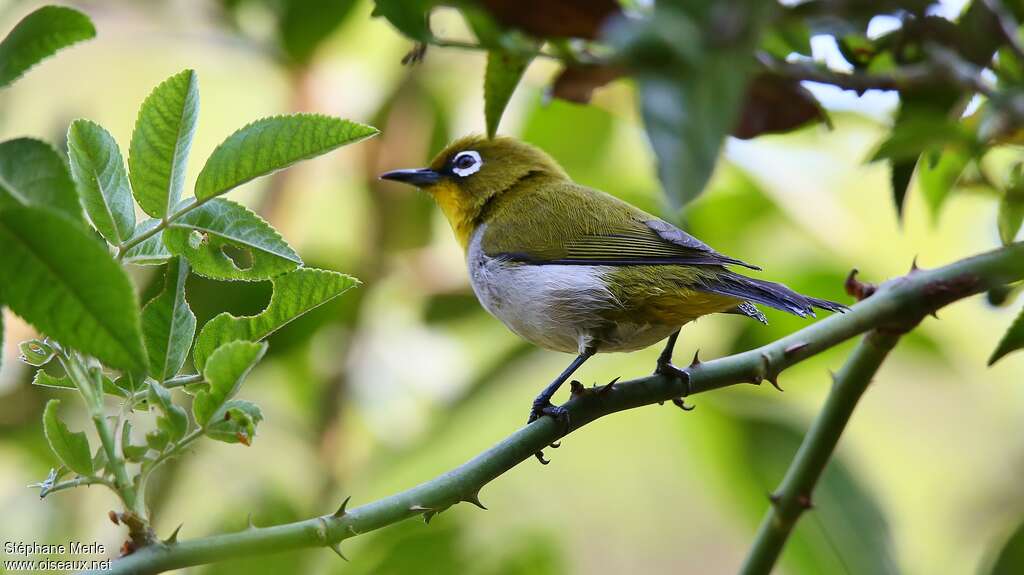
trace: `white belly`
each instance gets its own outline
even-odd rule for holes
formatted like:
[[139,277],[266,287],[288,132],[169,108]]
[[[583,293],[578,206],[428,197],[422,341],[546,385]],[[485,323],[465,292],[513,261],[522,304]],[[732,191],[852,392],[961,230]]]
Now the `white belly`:
[[563,265],[529,265],[512,263],[485,255],[480,245],[485,226],[481,225],[473,234],[467,254],[467,262],[472,288],[483,307],[521,337],[543,348],[570,353],[579,353],[591,346],[600,352],[631,351],[644,348],[670,335],[678,326],[624,323],[610,323],[603,312],[619,308],[620,304],[606,286],[602,277],[613,269],[606,266]]

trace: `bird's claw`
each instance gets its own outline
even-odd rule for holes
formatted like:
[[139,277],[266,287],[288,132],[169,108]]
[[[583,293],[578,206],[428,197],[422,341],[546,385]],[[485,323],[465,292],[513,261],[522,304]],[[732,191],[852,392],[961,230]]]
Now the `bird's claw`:
[[678,397],[671,400],[674,405],[687,412],[691,411],[695,409],[695,405],[686,405],[684,397]]
[[[533,406],[528,421],[528,425],[543,416],[548,416],[555,420],[555,422],[563,425],[563,435],[568,433],[570,425],[569,413],[567,409],[561,406],[555,406],[549,402],[535,402]],[[540,463],[546,465],[551,462],[543,456],[543,451],[538,451],[534,455]],[[552,449],[560,447],[560,442],[554,442],[549,445]]]

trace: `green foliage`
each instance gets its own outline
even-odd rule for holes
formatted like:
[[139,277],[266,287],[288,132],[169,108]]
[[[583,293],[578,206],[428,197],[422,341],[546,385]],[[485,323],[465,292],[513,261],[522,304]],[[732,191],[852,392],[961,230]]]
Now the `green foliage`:
[[[163,230],[158,232],[123,252],[121,262],[139,265],[159,265],[167,262],[172,256],[163,239]],[[160,219],[147,219],[138,224],[132,238],[150,233],[162,223]]]
[[532,55],[521,55],[510,52],[493,50],[488,53],[484,85],[485,115],[488,137],[494,137],[505,109],[526,69],[533,59]]
[[1001,543],[1000,548],[996,550],[988,568],[978,571],[989,575],[1015,575],[1024,571],[1024,521]]
[[29,138],[20,138],[0,143],[0,208],[19,205],[30,206],[37,206],[62,213],[75,220],[82,220],[82,213],[72,179],[64,162],[55,150],[44,142]]
[[240,340],[251,341],[261,341],[294,319],[332,300],[358,284],[354,278],[340,273],[316,269],[302,268],[272,279],[273,291],[269,305],[259,314],[247,317],[236,317],[226,312],[215,317],[204,326],[196,342],[194,357],[196,366],[202,370],[213,353],[227,343]]
[[224,403],[214,414],[205,429],[206,436],[218,441],[229,443],[241,443],[248,446],[254,437],[256,428],[263,418],[262,412],[258,406],[245,400],[232,399]]
[[129,420],[124,422],[122,429],[121,446],[123,455],[126,460],[133,463],[138,463],[142,462],[149,449],[148,445],[135,445],[132,441],[132,422]]
[[245,341],[233,341],[218,348],[209,358],[204,367],[204,378],[209,388],[201,390],[197,393],[193,403],[193,414],[197,424],[205,427],[225,404],[230,399],[236,394],[244,379],[266,351],[267,344]]
[[213,151],[199,175],[196,184],[196,199],[206,200],[220,195],[251,180],[284,168],[296,162],[321,155],[344,145],[351,144],[373,136],[379,133],[375,128],[341,119],[315,114],[295,114],[261,119],[246,126],[230,136]]
[[988,365],[992,365],[1005,356],[1010,353],[1024,348],[1024,309],[1012,324],[999,343],[988,361]]
[[302,264],[302,260],[270,225],[248,209],[227,199],[219,198],[208,202],[178,218],[163,234],[165,245],[170,253],[187,259],[192,266],[194,272],[213,279],[254,281],[267,279],[296,268]]
[[335,31],[346,20],[358,3],[354,0],[336,0],[329,2],[318,0],[292,0],[282,3],[278,20],[278,41],[290,62],[300,65],[308,65],[317,49],[329,35]]
[[42,367],[51,361],[55,357],[55,352],[52,347],[45,342],[38,340],[31,340],[20,343],[18,348],[21,352],[20,358],[22,362],[34,367]]
[[185,287],[189,272],[188,263],[177,257],[169,263],[165,275],[164,290],[143,307],[141,318],[143,335],[149,359],[149,374],[158,381],[165,381],[178,373],[184,364],[196,330],[196,318],[189,306],[186,296]]
[[[77,391],[79,387],[66,375],[58,377],[53,376],[42,369],[36,371],[32,381],[32,385],[54,389]],[[101,386],[104,393],[113,396],[123,398],[128,398],[128,392],[118,386],[106,376],[102,376]]]
[[64,48],[81,41],[93,38],[96,32],[91,20],[84,14],[74,9],[58,6],[44,6],[24,17],[8,34],[0,44],[0,87],[6,86],[12,83],[33,66]]
[[139,205],[145,213],[155,218],[163,218],[179,201],[184,184],[187,162],[198,117],[199,104],[198,81],[194,70],[186,70],[167,79],[152,91],[141,106],[131,140],[128,164],[132,190]]
[[0,263],[0,289],[3,299],[12,310],[41,331],[65,345],[92,355],[114,368],[143,371],[147,363],[142,341],[135,295],[128,278],[102,245],[81,226],[62,216],[40,208],[20,207],[0,210],[0,243],[5,247]]
[[50,399],[46,405],[43,417],[44,431],[50,447],[57,458],[68,468],[81,475],[90,475],[94,472],[93,461],[88,440],[84,432],[72,432],[58,416],[57,410],[60,400]]
[[426,42],[434,38],[429,26],[429,13],[431,9],[437,2],[433,0],[374,0],[373,16],[383,17],[397,29],[409,38],[422,42]]
[[157,419],[156,441],[147,438],[151,445],[178,441],[184,437],[188,429],[188,419],[186,411],[181,407],[174,404],[171,397],[170,391],[157,382],[150,381],[147,397],[151,405],[155,407],[160,414]]
[[109,132],[96,123],[81,119],[73,122],[68,130],[68,147],[71,167],[82,203],[93,225],[111,244],[118,246],[131,237],[135,229],[135,212],[130,186],[119,147]]

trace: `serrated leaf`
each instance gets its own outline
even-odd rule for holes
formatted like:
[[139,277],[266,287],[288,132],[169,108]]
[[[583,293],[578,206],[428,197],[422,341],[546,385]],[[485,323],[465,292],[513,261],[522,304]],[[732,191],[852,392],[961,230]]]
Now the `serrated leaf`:
[[80,226],[61,216],[40,208],[20,207],[0,211],[0,291],[5,302],[12,310],[43,333],[68,347],[95,357],[109,367],[131,371],[144,371],[148,363],[142,341],[137,302],[133,287],[122,269],[112,258],[106,248]]
[[115,140],[102,126],[87,120],[79,119],[72,123],[68,132],[68,145],[70,164],[82,204],[94,226],[106,240],[117,247],[132,236],[135,228],[135,210],[128,178],[120,150]]
[[155,381],[150,381],[147,396],[149,401],[162,415],[157,418],[157,427],[166,437],[168,441],[173,442],[177,441],[185,435],[188,429],[188,419],[186,411],[181,407],[173,403],[170,391]]
[[131,421],[125,421],[122,430],[122,435],[121,446],[124,457],[127,461],[135,463],[141,462],[144,458],[149,448],[145,445],[136,445],[131,442],[132,428]]
[[901,219],[906,196],[918,162],[916,155],[913,159],[907,160],[894,161],[890,162],[890,179],[893,195],[893,199],[897,212],[897,216]]
[[376,128],[341,119],[315,114],[296,114],[288,116],[276,116],[258,120],[235,132],[216,148],[208,159],[197,179],[195,193],[196,199],[203,200],[215,197],[258,177],[266,175],[300,161],[318,156],[347,144],[354,143],[377,134]]
[[[35,373],[31,383],[36,386],[77,391],[77,386],[66,376],[55,377],[46,372],[45,370],[39,369]],[[117,386],[107,376],[102,376],[101,382],[104,393],[122,398],[127,397],[126,391]]]
[[236,317],[225,311],[209,321],[203,328],[197,340],[193,354],[196,366],[201,370],[212,353],[226,343],[239,340],[260,341],[298,317],[330,301],[358,284],[358,279],[336,272],[309,268],[301,268],[272,279],[273,289],[270,302],[265,310],[254,316]]
[[508,103],[526,69],[532,60],[533,56],[525,56],[502,51],[493,50],[488,52],[484,83],[485,117],[488,137],[494,137]]
[[0,143],[0,208],[22,205],[27,206],[36,206],[65,214],[77,221],[82,221],[82,213],[74,183],[61,156],[47,143],[29,138],[19,138]]
[[946,147],[935,162],[925,161],[919,163],[918,170],[918,181],[923,195],[929,208],[933,224],[937,222],[943,206],[958,181],[970,162],[971,157],[967,151],[954,147]]
[[28,15],[16,24],[0,44],[0,87],[10,84],[37,63],[51,56],[61,49],[81,41],[93,38],[96,33],[94,26],[86,15],[74,9],[58,6],[44,6]]
[[174,258],[168,265],[165,275],[164,290],[143,307],[141,316],[143,336],[147,351],[150,367],[149,374],[158,381],[164,381],[176,375],[184,364],[196,330],[196,318],[189,306],[185,293],[186,281],[189,275],[188,263],[180,258]]
[[92,475],[94,468],[88,440],[84,432],[72,432],[60,418],[57,414],[57,407],[61,401],[56,399],[52,399],[47,402],[43,416],[44,432],[52,451],[63,464],[76,473],[83,475]]
[[1005,356],[1010,353],[1024,348],[1024,310],[1022,310],[1003,337],[997,346],[989,360],[987,365],[991,366]]
[[151,449],[157,451],[161,451],[166,447],[170,440],[166,432],[162,429],[154,429],[146,433],[145,437],[146,445]]
[[219,409],[236,394],[244,379],[263,356],[267,348],[267,344],[244,341],[234,341],[219,347],[209,358],[203,371],[205,381],[209,384],[207,389],[200,390],[196,395],[193,404],[193,414],[197,423],[205,428]]
[[33,367],[41,367],[47,364],[53,359],[55,352],[52,347],[45,342],[37,339],[19,343],[19,349],[21,352],[21,361]]
[[[242,206],[223,198],[219,198],[207,202],[176,220],[163,234],[165,244],[171,253],[188,259],[195,273],[214,279],[255,281],[268,279],[296,268],[302,263],[301,259],[271,226],[254,213]],[[232,257],[236,254],[228,250],[241,250],[247,261],[237,263]]]
[[205,434],[212,439],[228,443],[240,443],[249,446],[254,438],[257,425],[263,420],[262,412],[258,406],[248,401],[234,399],[228,401],[218,409],[205,429]]
[[198,117],[199,99],[197,79],[194,70],[186,70],[167,79],[153,90],[141,106],[130,143],[129,163],[129,175],[133,193],[142,210],[154,218],[162,218],[179,202],[185,179],[187,161]]
[[[172,257],[163,240],[163,231],[160,231],[140,243],[125,251],[122,257],[122,262],[137,265],[160,265],[165,263]],[[162,222],[158,219],[147,219],[137,225],[133,238],[150,231]]]

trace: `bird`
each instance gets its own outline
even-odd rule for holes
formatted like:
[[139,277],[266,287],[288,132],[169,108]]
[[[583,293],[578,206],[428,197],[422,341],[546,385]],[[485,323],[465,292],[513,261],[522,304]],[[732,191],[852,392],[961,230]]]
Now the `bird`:
[[755,303],[803,317],[814,316],[814,308],[835,312],[847,310],[842,304],[797,293],[784,285],[743,275],[732,268],[761,269],[756,266],[722,254],[676,226],[604,192],[575,183],[555,159],[539,148],[515,138],[472,135],[451,142],[426,168],[392,170],[379,178],[416,186],[435,199],[465,253],[470,283],[480,305],[517,335],[542,348],[576,355],[574,360],[532,401],[528,424],[545,415],[567,421],[567,410],[550,402],[556,392],[586,360],[598,353],[637,351],[666,339],[666,345],[657,362],[656,373],[686,379],[686,372],[672,364],[671,358],[681,327],[699,317],[714,313],[740,314],[767,323]]

